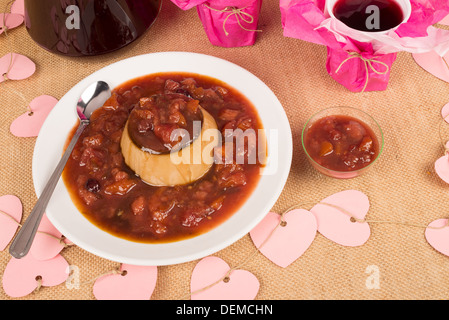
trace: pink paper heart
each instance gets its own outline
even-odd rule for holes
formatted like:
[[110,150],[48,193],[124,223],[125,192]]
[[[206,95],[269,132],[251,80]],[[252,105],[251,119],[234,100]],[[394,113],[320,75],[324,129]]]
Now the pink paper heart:
[[317,222],[315,216],[309,211],[302,209],[295,209],[284,214],[285,225],[279,225],[281,218],[280,214],[270,212],[250,233],[252,240],[261,253],[273,262],[278,265],[285,268],[301,256],[309,247],[315,238],[317,230]]
[[[431,246],[438,251],[444,255],[449,256],[449,226],[447,226],[448,219],[439,219],[430,223],[426,229],[425,234],[426,239]],[[438,229],[432,229],[434,228],[440,228]]]
[[43,216],[34,240],[30,249],[30,253],[38,260],[48,260],[54,257],[59,254],[64,247],[64,244],[61,239],[62,235],[51,223],[48,219],[46,215]]
[[[449,82],[449,70],[443,58],[433,51],[424,53],[412,54],[412,55],[416,63],[422,67],[422,68],[436,77],[444,81]],[[449,59],[449,53],[445,57],[447,62]]]
[[449,154],[445,154],[437,160],[436,160],[434,165],[435,171],[440,178],[447,183],[449,183]]
[[260,284],[256,277],[248,271],[244,270],[233,270],[229,276],[228,281],[220,281],[227,273],[230,269],[229,265],[220,258],[211,256],[203,259],[196,265],[192,273],[191,280],[191,300],[251,300],[255,298],[259,290]]
[[444,120],[449,123],[449,103],[447,103],[447,104],[443,106],[441,110],[441,114]]
[[38,136],[40,130],[49,113],[57,103],[59,101],[57,99],[51,96],[46,95],[42,95],[32,100],[29,106],[32,112],[28,111],[17,118],[11,123],[10,130],[12,134],[18,137],[34,137]]
[[0,213],[0,251],[3,251],[12,239],[16,231],[20,224],[22,217],[22,213],[23,209],[22,204],[19,198],[13,195],[7,195],[0,197],[0,211],[3,213]]
[[120,269],[123,274],[107,275],[96,280],[93,289],[94,296],[99,300],[149,300],[155,288],[157,279],[157,267],[153,266],[136,266],[123,264]]
[[370,233],[370,228],[367,222],[355,222],[351,221],[351,216],[363,220],[368,212],[370,206],[368,197],[360,191],[352,190],[347,190],[332,195],[326,198],[316,205],[310,211],[316,216],[318,227],[318,231],[324,236],[330,240],[345,246],[358,246],[362,245],[369,239]]
[[20,14],[12,13],[0,13],[0,34],[1,34],[6,30],[12,29],[17,27],[21,25],[22,24],[24,20],[24,16]]
[[25,16],[25,9],[24,0],[15,0],[11,7],[11,13],[19,14],[23,16]]
[[8,79],[13,80],[20,80],[25,79],[29,77],[34,73],[36,69],[36,64],[27,57],[23,55],[14,53],[9,53],[4,56],[0,58],[0,83]]
[[67,262],[63,257],[59,255],[52,259],[43,261],[35,259],[32,255],[29,254],[20,259],[11,258],[4,271],[2,280],[4,292],[11,297],[23,297],[33,292],[38,286],[37,276],[41,278],[41,285],[47,287],[58,285],[62,283],[67,279],[68,275],[67,271],[69,266]]

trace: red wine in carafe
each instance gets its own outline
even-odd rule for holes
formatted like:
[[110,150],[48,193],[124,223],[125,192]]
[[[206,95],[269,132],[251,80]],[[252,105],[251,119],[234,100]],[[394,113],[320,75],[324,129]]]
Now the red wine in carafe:
[[32,39],[41,46],[52,52],[69,56],[89,56],[102,54],[119,49],[129,44],[144,34],[155,20],[160,10],[162,0],[25,0],[25,22],[27,30]]
[[333,9],[334,16],[349,27],[360,31],[371,32],[385,31],[396,27],[401,24],[404,18],[403,12],[399,4],[392,0],[338,0]]

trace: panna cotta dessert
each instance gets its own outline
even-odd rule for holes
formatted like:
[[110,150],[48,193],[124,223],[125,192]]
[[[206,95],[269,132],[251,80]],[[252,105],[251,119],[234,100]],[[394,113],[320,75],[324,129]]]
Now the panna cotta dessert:
[[199,105],[199,101],[180,94],[163,94],[140,99],[139,105],[133,109],[125,126],[121,140],[121,149],[126,164],[145,182],[154,186],[172,186],[189,184],[199,179],[209,171],[213,164],[213,150],[219,143],[220,135],[214,118]]

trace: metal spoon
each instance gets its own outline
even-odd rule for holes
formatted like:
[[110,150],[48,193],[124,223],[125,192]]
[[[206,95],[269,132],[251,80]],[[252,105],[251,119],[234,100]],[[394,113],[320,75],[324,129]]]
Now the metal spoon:
[[13,241],[9,249],[10,254],[16,258],[22,258],[27,255],[33,241],[39,225],[48,203],[63,171],[69,157],[76,143],[83,131],[90,122],[90,117],[94,111],[104,105],[107,99],[112,95],[108,84],[104,82],[100,81],[92,84],[83,92],[77,104],[76,109],[80,123],[71,141],[46,185],[42,193],[28,217]]

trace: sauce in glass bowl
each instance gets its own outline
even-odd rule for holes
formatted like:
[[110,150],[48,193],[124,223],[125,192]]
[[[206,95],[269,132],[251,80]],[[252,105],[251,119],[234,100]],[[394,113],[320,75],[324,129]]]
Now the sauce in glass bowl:
[[[357,176],[366,168],[375,162],[382,150],[383,142],[382,132],[376,122],[366,114],[356,109],[348,108],[355,113],[360,112],[359,117],[354,114],[342,112],[323,114],[317,113],[306,125],[303,131],[303,147],[312,164],[316,168],[321,172],[332,177],[343,178],[349,178]],[[361,120],[362,114],[366,119]]]

